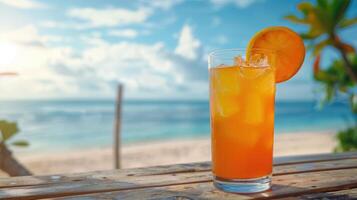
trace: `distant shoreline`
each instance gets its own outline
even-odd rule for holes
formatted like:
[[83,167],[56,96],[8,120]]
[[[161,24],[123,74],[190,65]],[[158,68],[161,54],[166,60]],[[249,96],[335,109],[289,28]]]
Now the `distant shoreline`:
[[[211,156],[210,149],[210,138],[204,139],[174,140],[151,142],[129,145],[124,145],[122,149],[122,162],[124,168],[139,167],[180,163],[192,162],[209,161]],[[106,147],[104,148],[94,148],[82,150],[70,151],[65,151],[54,154],[50,152],[44,152],[30,155],[15,153],[15,156],[31,170],[36,174],[41,174],[83,172],[87,171],[112,169],[113,163],[112,147]],[[328,132],[320,133],[305,132],[298,134],[280,134],[275,136],[274,152],[274,156],[300,155],[305,154],[328,153],[332,152],[336,144],[336,140],[334,138],[334,134]]]
[[[171,137],[156,139],[158,138],[152,138],[144,140],[139,140],[122,142],[121,144],[123,148],[150,144],[154,145],[168,142],[183,141],[207,140],[210,140],[210,133],[205,133],[195,136],[174,137],[170,138]],[[100,145],[100,147],[93,147],[93,144],[90,144],[78,147],[78,146],[74,148],[73,147],[62,149],[57,148],[47,149],[43,149],[33,150],[27,151],[26,148],[15,148],[12,150],[16,153],[25,155],[42,153],[44,151],[52,153],[70,153],[74,151],[84,151],[94,149],[99,149],[112,148],[113,143],[105,145]],[[275,133],[275,137],[280,137],[280,135],[299,135],[304,134],[304,136],[307,132],[310,134],[326,134],[333,135],[337,134],[333,131],[295,131],[291,132]]]
[[[20,132],[8,142],[20,139],[27,140],[31,145],[26,148],[12,148],[16,154],[40,154],[47,152],[55,154],[63,152],[89,151],[94,148],[111,148],[113,140],[114,101],[101,102],[91,101],[85,102],[81,101],[73,102],[69,101],[63,102],[53,101],[27,102],[10,102],[1,104],[0,118],[18,122]],[[173,101],[149,102],[136,101],[123,104],[122,135],[123,146],[133,145],[137,146],[148,143],[186,140],[209,139],[209,111],[208,101],[182,102],[178,103]],[[275,112],[275,129],[276,135],[299,135],[305,132],[313,133],[317,132],[330,132],[344,128],[348,123],[347,119],[351,121],[354,117],[348,107],[338,104],[327,105],[323,110],[316,110],[314,102],[302,102],[296,103],[286,102],[280,103],[278,100]]]

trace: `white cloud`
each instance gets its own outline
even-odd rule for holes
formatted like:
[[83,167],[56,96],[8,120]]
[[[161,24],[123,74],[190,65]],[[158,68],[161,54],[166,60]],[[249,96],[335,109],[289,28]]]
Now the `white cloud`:
[[[155,12],[163,10],[169,10],[174,6],[180,4],[183,0],[157,0],[153,1],[145,1],[139,2],[138,9],[129,9],[116,7],[106,8],[73,8],[66,11],[66,16],[78,20],[66,21],[61,21],[45,20],[39,23],[39,27],[50,28],[71,29],[80,30],[93,28],[106,27],[112,27],[128,25],[135,24],[139,24],[147,28],[160,27],[165,26],[169,24],[173,24],[177,19],[175,15],[171,15],[158,21],[154,23],[148,21],[149,17],[156,13]],[[133,37],[134,34],[130,34],[132,36],[125,36],[129,34],[124,34],[124,37]]]
[[221,7],[222,7],[228,4],[233,4],[240,8],[245,8],[257,2],[263,1],[261,0],[211,0],[211,2],[214,6]]
[[130,24],[141,23],[147,20],[147,18],[151,15],[151,11],[148,9],[142,8],[135,10],[133,10],[118,8],[96,9],[94,8],[72,8],[67,13],[68,16],[82,20],[86,23],[84,26],[95,28],[96,27],[110,27]]
[[[76,97],[114,97],[116,84],[123,81],[125,88],[125,96],[129,98],[152,98],[201,97],[207,94],[206,84],[207,72],[205,63],[199,59],[195,60],[185,58],[165,48],[164,44],[160,43],[146,44],[123,42],[109,42],[101,38],[101,34],[94,32],[86,35],[78,36],[79,41],[83,42],[83,48],[75,49],[69,46],[60,47],[48,45],[48,36],[39,34],[38,30],[32,26],[28,26],[2,35],[17,35],[7,41],[13,46],[15,58],[4,62],[7,66],[0,66],[0,70],[8,66],[11,71],[19,72],[19,77],[0,79],[0,98],[23,98]],[[5,46],[3,49],[10,49]],[[195,49],[198,55],[199,50]],[[0,41],[1,46],[3,41]]]
[[59,23],[56,21],[46,20],[41,22],[40,21],[39,26],[47,28],[59,28]]
[[178,45],[175,50],[175,53],[185,58],[193,60],[197,58],[198,54],[197,50],[198,50],[201,45],[200,41],[196,38],[194,36],[192,32],[192,28],[188,25],[184,25],[179,35],[179,38]]
[[0,3],[13,7],[21,9],[37,9],[46,8],[47,6],[45,4],[37,2],[38,1],[32,0],[0,0]]
[[100,33],[94,32],[94,33],[87,35],[80,35],[79,38],[83,43],[84,44],[88,46],[95,46],[100,45],[108,43],[102,38]]
[[131,38],[135,38],[138,34],[138,32],[136,30],[132,29],[123,29],[119,30],[112,30],[108,32],[109,35],[114,36],[120,37]]
[[28,43],[34,41],[38,41],[40,40],[40,36],[38,35],[37,30],[34,25],[27,25],[23,27],[18,28],[20,29],[13,30],[6,32],[0,32],[0,40],[3,41],[9,41],[23,43]]
[[67,10],[66,14],[67,16],[78,20],[65,21],[61,21],[45,20],[37,24],[41,27],[47,28],[68,29],[81,30],[86,29],[104,27],[112,27],[133,24],[139,24],[146,21],[152,13],[151,9],[144,8],[140,8],[136,10],[133,10],[118,8],[98,9],[94,8],[75,8]]
[[90,28],[94,28],[92,24],[88,22],[84,23],[83,22],[65,21],[60,21],[44,20],[46,21],[39,22],[38,25],[39,27],[55,29],[68,29],[81,30]]
[[[9,71],[14,71],[19,73],[19,76],[5,79],[0,79],[1,98],[14,98],[31,97],[36,96],[40,97],[46,94],[54,94],[60,91],[70,91],[74,89],[73,84],[70,83],[68,78],[59,76],[51,70],[48,66],[52,59],[61,56],[62,57],[72,52],[70,48],[65,47],[57,48],[48,48],[44,43],[49,41],[48,36],[41,36],[33,26],[27,26],[18,30],[17,30],[6,33],[1,33],[1,35],[9,35],[13,36],[5,41],[3,40],[0,41],[0,51],[2,50],[1,46],[8,45],[7,49],[11,49],[14,51],[12,60],[7,60],[10,62],[0,62],[0,70]],[[0,57],[0,61],[4,61],[2,57]]]
[[58,35],[48,35],[40,36],[36,27],[32,25],[26,25],[26,26],[18,28],[18,29],[6,32],[0,32],[0,42],[10,42],[23,44],[43,46],[45,43],[50,42],[59,42],[63,41],[63,37]]

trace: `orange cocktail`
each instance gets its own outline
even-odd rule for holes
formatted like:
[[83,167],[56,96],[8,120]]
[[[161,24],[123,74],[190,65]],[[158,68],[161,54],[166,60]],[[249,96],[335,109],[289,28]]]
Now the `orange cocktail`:
[[211,129],[212,143],[212,168],[214,183],[216,187],[224,191],[242,193],[251,193],[263,191],[269,189],[271,185],[271,179],[273,159],[274,117],[275,84],[288,80],[297,73],[303,62],[305,54],[305,49],[302,39],[294,32],[286,27],[269,27],[259,32],[251,39],[246,50],[238,49],[230,49],[214,51],[209,56]]
[[211,109],[213,173],[218,177],[226,179],[247,179],[263,177],[272,173],[272,155],[274,124],[274,108],[275,86],[274,71],[271,66],[244,66],[234,65],[232,66],[222,66],[210,69],[211,96],[210,94]]
[[212,170],[215,179],[215,183],[224,183],[233,181],[245,184],[253,179],[253,184],[263,185],[259,191],[270,187],[270,177],[272,170],[274,119],[275,75],[275,55],[274,51],[259,49],[253,49],[245,56],[245,50],[224,50],[213,52],[210,56],[210,99],[211,121],[212,151]]

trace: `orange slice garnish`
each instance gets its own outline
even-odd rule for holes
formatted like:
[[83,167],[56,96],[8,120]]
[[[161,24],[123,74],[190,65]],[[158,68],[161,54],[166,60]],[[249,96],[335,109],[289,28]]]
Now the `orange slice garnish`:
[[282,27],[279,26],[275,27],[269,27],[257,33],[250,41],[247,49],[248,53],[254,48],[274,50],[276,53],[276,57],[275,66],[276,72],[275,76],[276,83],[283,82],[288,80],[294,76],[298,71],[302,65],[304,60],[305,54],[305,47],[303,41],[299,35],[287,27]]

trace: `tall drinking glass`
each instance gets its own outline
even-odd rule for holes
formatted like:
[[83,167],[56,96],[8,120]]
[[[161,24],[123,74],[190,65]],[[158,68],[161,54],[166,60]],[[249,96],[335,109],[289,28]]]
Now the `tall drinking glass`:
[[237,49],[227,49],[212,52],[209,56],[210,92],[210,117],[212,144],[212,170],[214,178],[214,185],[219,189],[230,192],[243,193],[252,193],[270,189],[271,181],[273,150],[274,118],[275,84],[275,73],[274,71],[275,55],[274,51],[261,49],[251,49],[248,51]]

